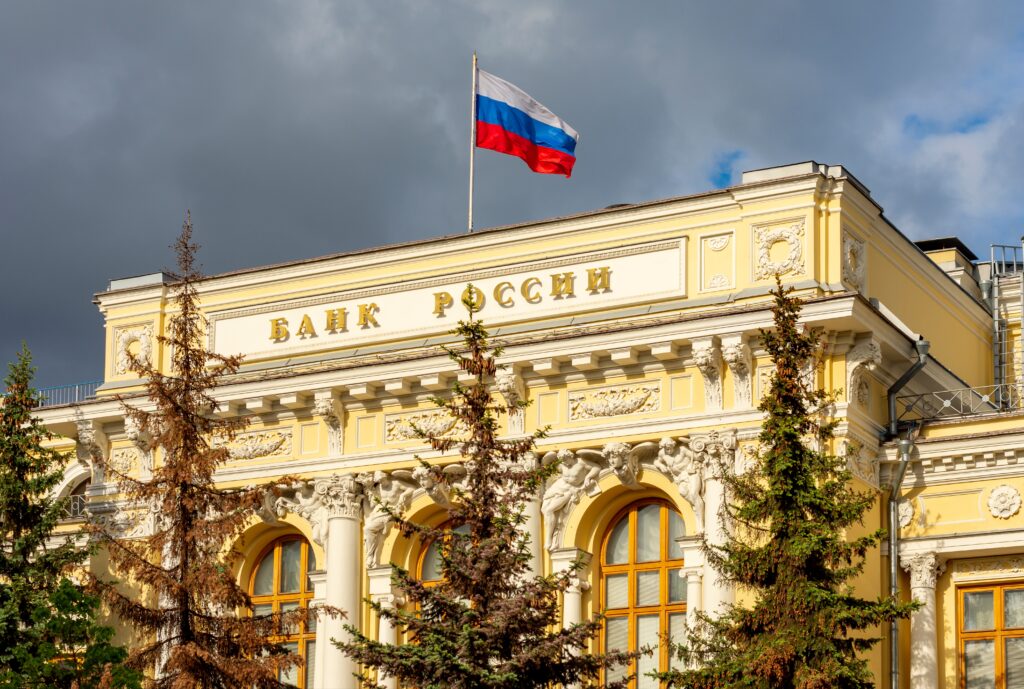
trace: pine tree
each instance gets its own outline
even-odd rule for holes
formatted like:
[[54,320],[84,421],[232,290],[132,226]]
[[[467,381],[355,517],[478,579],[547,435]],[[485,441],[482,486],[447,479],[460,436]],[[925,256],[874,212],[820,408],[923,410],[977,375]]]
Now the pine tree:
[[775,365],[770,386],[759,407],[765,415],[756,460],[740,474],[730,467],[719,468],[729,501],[723,519],[731,536],[720,548],[703,543],[704,554],[721,579],[753,595],[753,603],[732,606],[716,620],[705,616],[680,653],[691,669],[662,673],[672,688],[748,688],[851,689],[875,686],[864,653],[879,640],[869,635],[880,624],[909,615],[913,607],[887,598],[868,600],[855,596],[850,581],[863,570],[865,553],[878,546],[885,533],[879,529],[847,541],[847,532],[859,526],[876,497],[853,489],[846,458],[828,453],[836,422],[822,420],[834,399],[823,391],[811,388],[802,372],[817,364],[818,339],[797,325],[802,303],[777,281],[773,310],[775,329],[761,332],[763,345]]
[[[448,484],[447,520],[439,527],[416,524],[392,514],[404,535],[418,538],[421,544],[439,543],[441,582],[426,586],[412,573],[392,564],[392,584],[408,605],[397,610],[368,600],[374,611],[405,635],[406,644],[390,645],[371,640],[353,626],[347,626],[352,641],[336,645],[368,670],[398,679],[400,685],[432,689],[521,689],[562,686],[595,682],[602,668],[625,664],[631,657],[630,653],[590,654],[588,648],[602,626],[597,618],[562,630],[558,595],[566,590],[575,570],[547,576],[533,576],[530,571],[530,543],[525,531],[524,508],[556,466],[541,467],[534,458],[533,449],[543,431],[522,439],[498,439],[498,416],[520,410],[526,404],[498,405],[489,387],[498,369],[495,359],[501,350],[489,347],[487,330],[473,316],[472,303],[466,303],[470,318],[453,331],[464,343],[464,351],[447,350],[451,358],[476,381],[469,385],[453,384],[453,397],[434,401],[456,419],[462,431],[460,439],[419,432],[433,450],[443,453],[456,447],[464,459],[465,475],[458,484]],[[421,461],[436,483],[444,485],[451,474]],[[363,678],[364,686],[375,686],[368,673]]]
[[138,687],[138,675],[121,666],[126,651],[109,643],[114,632],[96,621],[98,601],[67,578],[89,557],[89,550],[77,546],[72,538],[54,533],[66,507],[67,499],[53,499],[52,492],[62,479],[67,457],[45,445],[53,436],[32,413],[42,400],[31,384],[34,373],[28,348],[23,347],[5,380],[6,392],[0,399],[0,688],[10,689],[93,688],[105,681],[108,687]]
[[259,689],[283,687],[278,674],[301,661],[272,640],[280,628],[304,623],[306,609],[287,614],[253,617],[250,596],[239,586],[225,560],[227,552],[262,504],[263,491],[257,488],[224,489],[216,486],[213,472],[230,458],[227,445],[246,424],[246,419],[218,419],[213,416],[215,388],[239,369],[241,357],[219,355],[207,350],[203,341],[209,324],[201,312],[197,287],[201,277],[196,261],[197,245],[193,243],[191,217],[187,216],[175,246],[178,268],[173,289],[175,313],[168,319],[167,334],[157,338],[164,349],[171,352],[171,373],[163,373],[153,363],[133,357],[132,370],[146,380],[147,398],[155,408],[151,410],[125,404],[125,413],[150,438],[155,464],[150,478],[134,478],[107,464],[104,469],[115,478],[122,496],[141,513],[158,515],[150,534],[140,539],[123,539],[120,534],[102,530],[97,534],[107,550],[114,575],[136,582],[149,596],[129,595],[108,582],[102,588],[104,598],[120,618],[135,627],[149,640],[131,652],[129,663],[154,674],[152,689]]

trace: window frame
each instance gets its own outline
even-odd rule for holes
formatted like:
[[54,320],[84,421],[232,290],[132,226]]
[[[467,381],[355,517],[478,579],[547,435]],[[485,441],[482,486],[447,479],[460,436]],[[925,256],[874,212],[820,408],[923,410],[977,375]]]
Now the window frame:
[[[1024,626],[1006,629],[1005,622],[1004,597],[1007,590],[1024,590],[1024,580],[1012,580],[1003,582],[973,583],[956,586],[957,671],[958,675],[957,686],[961,689],[966,689],[966,665],[965,644],[970,641],[992,640],[994,644],[994,660],[995,689],[1006,689],[1005,639],[1024,638]],[[968,593],[979,593],[991,591],[993,595],[993,630],[965,630],[965,598]]]
[[[597,609],[606,619],[627,618],[627,638],[632,649],[636,644],[637,621],[640,617],[657,614],[659,618],[659,640],[669,634],[672,615],[686,615],[687,607],[684,588],[682,602],[671,602],[670,597],[670,577],[673,570],[680,570],[685,566],[681,550],[670,539],[670,513],[674,513],[685,525],[680,511],[669,500],[659,497],[649,497],[633,501],[619,510],[605,528],[599,551],[597,574]],[[648,505],[657,505],[661,508],[659,512],[659,527],[661,538],[659,545],[660,559],[646,562],[636,562],[638,512]],[[637,595],[636,579],[639,572],[659,571],[659,604],[642,606],[636,603]],[[623,518],[628,519],[628,555],[626,563],[607,564],[609,540]],[[607,584],[609,575],[627,573],[627,607],[607,609]],[[659,670],[668,669],[670,662],[670,647],[659,642],[658,665]],[[606,628],[602,627],[598,647],[602,653],[606,651]],[[637,673],[637,661],[633,660],[627,668],[627,675]],[[639,678],[635,676],[628,686],[635,689]],[[680,552],[677,557],[671,557],[673,546]],[[603,671],[602,682],[606,679]]]
[[[250,615],[255,616],[257,606],[270,604],[272,613],[279,613],[282,604],[297,603],[299,608],[309,608],[314,596],[314,587],[309,580],[309,573],[315,570],[309,568],[310,562],[315,566],[316,560],[312,545],[302,534],[288,534],[274,539],[260,550],[248,579],[247,591],[252,605]],[[299,654],[303,659],[303,664],[297,667],[299,677],[296,686],[300,689],[312,689],[306,684],[309,661],[307,650],[309,642],[313,642],[314,655],[317,641],[317,626],[309,624],[309,615],[299,623],[298,630],[291,633],[274,634],[270,639],[274,642],[284,644],[296,642]],[[283,593],[279,592],[282,567],[282,547],[291,542],[300,542],[299,576],[300,583],[298,592]],[[272,552],[273,554],[272,565],[274,569],[270,594],[254,594],[255,582],[264,560]]]

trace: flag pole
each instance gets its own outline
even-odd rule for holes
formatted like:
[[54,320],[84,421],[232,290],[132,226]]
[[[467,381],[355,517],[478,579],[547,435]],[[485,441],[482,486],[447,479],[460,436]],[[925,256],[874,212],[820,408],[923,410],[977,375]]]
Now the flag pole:
[[477,67],[477,55],[475,49],[472,58],[472,82],[471,105],[471,130],[470,143],[469,176],[468,217],[468,233],[473,233],[473,206],[474,184],[474,173],[476,138],[476,97],[478,72]]

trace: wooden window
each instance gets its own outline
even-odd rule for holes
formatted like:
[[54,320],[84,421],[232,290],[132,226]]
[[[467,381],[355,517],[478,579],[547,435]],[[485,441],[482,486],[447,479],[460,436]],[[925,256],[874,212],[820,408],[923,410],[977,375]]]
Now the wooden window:
[[1024,689],[1024,583],[1016,582],[1011,584],[964,587],[958,590],[959,668],[961,680],[959,685],[964,689]]
[[677,641],[684,639],[686,582],[680,575],[683,564],[680,547],[674,540],[684,534],[684,523],[676,509],[664,500],[644,500],[631,505],[616,516],[603,540],[600,563],[599,607],[606,616],[601,642],[604,650],[636,650],[645,646],[656,647],[654,655],[641,657],[630,665],[608,672],[607,681],[614,681],[630,674],[637,675],[630,685],[631,689],[656,689],[660,684],[645,673],[667,670],[672,662],[668,646],[660,642],[666,636]]
[[[315,555],[308,542],[303,537],[289,536],[275,541],[264,550],[250,579],[249,590],[252,599],[254,615],[267,615],[277,612],[286,612],[309,606],[313,596],[313,589],[309,574],[316,569]],[[306,622],[281,630],[278,640],[291,651],[299,654],[304,660],[303,666],[293,668],[280,674],[279,679],[303,689],[310,689],[313,685],[313,679],[315,656],[316,618],[311,614]]]

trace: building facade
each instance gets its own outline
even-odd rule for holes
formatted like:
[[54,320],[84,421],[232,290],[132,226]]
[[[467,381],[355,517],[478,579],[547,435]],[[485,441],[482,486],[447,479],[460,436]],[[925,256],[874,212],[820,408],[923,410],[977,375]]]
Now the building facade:
[[[213,351],[246,356],[239,374],[217,391],[217,415],[251,417],[252,425],[229,446],[231,461],[218,475],[224,485],[269,484],[288,474],[303,481],[266,507],[238,542],[233,566],[261,612],[321,601],[349,612],[349,620],[380,640],[398,640],[396,631],[373,616],[364,598],[403,606],[390,585],[390,562],[436,578],[436,551],[396,533],[381,502],[418,521],[440,523],[446,495],[416,468],[415,454],[459,472],[459,458],[429,452],[412,427],[457,434],[457,424],[429,401],[461,376],[441,349],[461,315],[463,294],[477,301],[480,317],[504,348],[495,388],[504,398],[530,401],[526,410],[503,421],[507,437],[551,428],[538,449],[544,459],[561,459],[559,472],[529,508],[535,571],[556,571],[581,558],[588,563],[562,601],[565,625],[601,612],[608,615],[600,646],[630,649],[682,631],[688,616],[735,600],[701,560],[698,537],[724,538],[716,518],[723,492],[710,467],[716,461],[745,462],[760,431],[757,407],[771,370],[758,333],[771,324],[769,291],[777,274],[804,299],[803,322],[822,334],[823,362],[812,374],[819,386],[837,393],[835,453],[848,453],[856,486],[877,496],[864,531],[887,526],[891,497],[899,538],[870,554],[857,591],[866,598],[888,593],[891,583],[924,605],[869,655],[880,687],[1012,687],[1024,684],[1024,462],[1024,430],[1019,413],[1021,266],[1020,247],[1005,248],[988,263],[979,263],[957,239],[912,243],[889,223],[865,186],[842,167],[804,163],[744,173],[740,185],[691,196],[611,208],[570,217],[211,276],[198,286]],[[113,281],[96,299],[107,329],[104,381],[88,399],[61,399],[39,412],[74,457],[59,492],[81,496],[73,504],[134,538],[145,533],[148,519],[122,500],[95,465],[98,456],[142,477],[159,459],[125,416],[115,394],[146,404],[128,364],[133,353],[166,370],[169,355],[156,341],[175,307],[164,275]],[[308,663],[293,679],[304,689],[346,689],[354,666],[326,641],[343,636],[340,620],[323,620],[288,637]],[[671,662],[665,649],[632,668],[641,674]],[[641,676],[636,687],[657,686]]]

